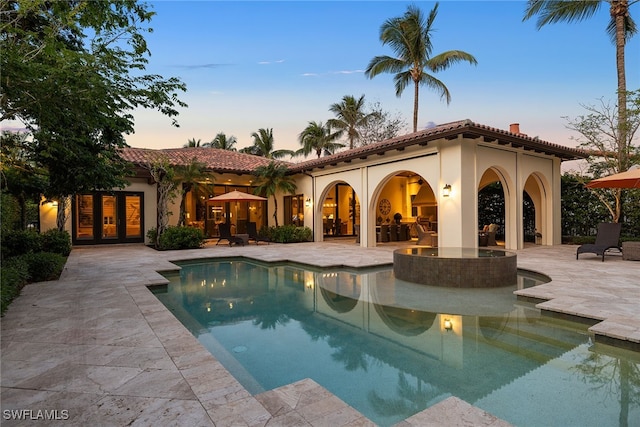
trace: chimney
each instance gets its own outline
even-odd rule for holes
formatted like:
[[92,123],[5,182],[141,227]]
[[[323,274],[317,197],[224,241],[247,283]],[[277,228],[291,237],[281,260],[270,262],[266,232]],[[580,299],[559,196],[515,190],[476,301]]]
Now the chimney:
[[520,133],[519,123],[514,123],[510,124],[510,132],[519,135]]

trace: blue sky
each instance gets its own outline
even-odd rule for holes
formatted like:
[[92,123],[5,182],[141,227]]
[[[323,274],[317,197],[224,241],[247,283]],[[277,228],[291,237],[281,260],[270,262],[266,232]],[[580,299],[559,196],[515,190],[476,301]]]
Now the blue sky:
[[[403,116],[409,131],[413,110],[413,89],[409,86],[400,98],[396,98],[392,75],[384,74],[368,80],[363,71],[373,56],[394,53],[379,41],[379,28],[386,19],[402,15],[409,4],[416,4],[427,14],[436,2],[358,1],[281,2],[161,1],[151,3],[157,14],[151,23],[154,32],[146,37],[152,55],[147,72],[177,77],[187,84],[188,92],[180,97],[190,105],[178,117],[180,128],[172,128],[169,119],[154,111],[136,111],[136,133],[126,138],[132,147],[161,148],[180,147],[192,138],[210,141],[219,131],[238,138],[238,149],[252,144],[251,133],[261,128],[273,128],[276,149],[296,149],[300,147],[297,137],[310,121],[325,121],[333,116],[328,107],[346,95],[363,96],[369,102],[380,102],[384,110]],[[605,31],[609,16],[606,2],[596,16],[576,24],[555,24],[536,30],[534,20],[522,22],[525,3],[514,1],[441,1],[433,35],[434,54],[453,49],[463,50],[475,55],[478,66],[461,63],[435,75],[450,89],[452,100],[449,106],[425,86],[420,89],[419,129],[431,122],[438,124],[467,118],[486,125],[508,130],[510,123],[518,122],[523,133],[559,144],[575,147],[563,116],[574,118],[586,111],[579,104],[597,104],[600,98],[614,102],[616,89],[615,48]],[[640,36],[636,36],[626,48],[627,88],[640,89]],[[640,22],[640,7],[635,5],[630,12]]]

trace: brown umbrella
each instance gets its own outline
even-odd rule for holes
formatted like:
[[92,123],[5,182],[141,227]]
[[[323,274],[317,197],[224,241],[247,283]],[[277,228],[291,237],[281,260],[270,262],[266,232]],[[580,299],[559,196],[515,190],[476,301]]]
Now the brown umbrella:
[[593,180],[585,186],[591,188],[640,188],[640,168],[635,168],[624,172]]
[[234,202],[233,201],[239,202],[248,201],[246,202],[255,201],[264,201],[268,199],[248,193],[237,191],[232,191],[227,193],[217,196],[209,198],[209,201]]

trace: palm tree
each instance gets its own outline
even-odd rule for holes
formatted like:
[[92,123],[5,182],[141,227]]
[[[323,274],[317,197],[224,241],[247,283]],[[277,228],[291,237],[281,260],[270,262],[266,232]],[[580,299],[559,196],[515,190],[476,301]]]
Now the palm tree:
[[268,165],[259,167],[255,169],[254,174],[259,178],[259,183],[253,193],[263,195],[266,197],[273,197],[274,205],[274,211],[273,215],[275,222],[275,226],[278,227],[277,210],[278,209],[276,195],[277,191],[290,194],[294,194],[297,188],[293,178],[287,175],[288,168],[283,164],[278,163],[271,161]]
[[181,184],[181,200],[179,212],[178,226],[185,226],[186,202],[186,197],[188,193],[199,185],[199,182],[203,181],[208,175],[205,171],[205,165],[197,161],[195,157],[188,164],[175,167],[175,180]]
[[359,126],[363,126],[370,120],[371,114],[365,113],[364,109],[365,105],[364,100],[364,95],[357,99],[351,95],[345,95],[340,103],[335,103],[330,106],[329,110],[335,114],[337,118],[328,120],[328,125],[342,132],[346,132],[349,143],[349,148],[352,149],[355,147],[355,142],[360,136],[358,130]]
[[235,136],[231,136],[227,138],[226,134],[223,132],[219,132],[216,136],[208,145],[212,148],[215,148],[232,151],[236,151],[235,145],[237,141]]
[[335,142],[333,142],[342,135],[342,131],[334,132],[331,131],[331,127],[328,123],[324,126],[322,122],[309,121],[307,126],[299,135],[299,142],[303,147],[296,152],[305,156],[306,156],[315,151],[319,159],[323,152],[327,155],[333,154],[338,149],[344,147],[344,144]]
[[458,50],[451,50],[432,56],[433,47],[431,37],[439,3],[436,3],[426,20],[418,7],[410,5],[403,16],[389,19],[383,23],[380,29],[380,39],[383,45],[388,44],[398,57],[382,56],[376,56],[370,62],[365,71],[367,77],[372,78],[384,72],[389,73],[395,73],[394,80],[398,98],[410,82],[414,82],[414,99],[413,132],[417,131],[419,97],[419,85],[424,85],[438,92],[443,99],[449,104],[451,100],[451,96],[445,84],[434,76],[429,74],[448,69],[452,64],[462,61],[475,65],[477,61],[471,54]]
[[620,143],[618,150],[619,163],[621,168],[620,172],[626,171],[630,165],[625,156],[628,144],[627,133],[627,98],[625,60],[625,44],[638,30],[635,23],[631,17],[629,11],[630,6],[639,0],[604,0],[578,1],[528,0],[523,20],[528,20],[537,14],[538,18],[536,25],[538,29],[547,24],[561,22],[575,22],[584,20],[593,16],[604,3],[609,3],[610,19],[606,29],[616,47],[616,62],[618,86],[617,90],[618,98],[618,120],[617,124]]
[[183,145],[183,148],[191,148],[200,147],[201,141],[200,139],[196,140],[195,138],[190,138],[187,143]]
[[239,150],[240,152],[257,155],[271,159],[278,159],[288,155],[290,156],[294,156],[295,152],[291,150],[274,150],[274,143],[273,130],[272,128],[268,129],[261,128],[256,132],[252,133],[253,141],[253,145]]

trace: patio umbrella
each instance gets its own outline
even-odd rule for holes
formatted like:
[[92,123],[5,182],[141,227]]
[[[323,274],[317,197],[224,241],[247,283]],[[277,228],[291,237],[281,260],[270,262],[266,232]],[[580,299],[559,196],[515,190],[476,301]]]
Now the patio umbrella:
[[268,199],[248,193],[237,191],[232,191],[227,193],[213,197],[209,198],[209,201],[234,202],[233,201],[239,202],[248,201],[246,202],[255,201],[264,201]]
[[585,186],[587,187],[592,188],[640,188],[640,168],[635,168],[624,172],[593,180]]

